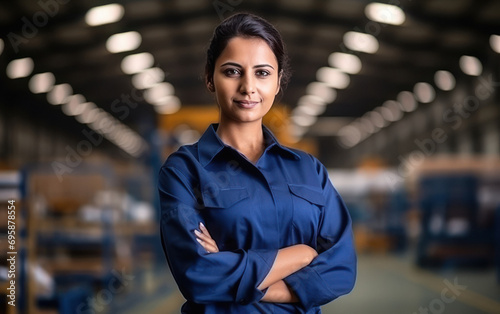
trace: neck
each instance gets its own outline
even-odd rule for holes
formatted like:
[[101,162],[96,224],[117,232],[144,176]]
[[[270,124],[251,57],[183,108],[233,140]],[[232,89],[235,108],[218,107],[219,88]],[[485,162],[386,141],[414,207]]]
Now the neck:
[[258,121],[246,123],[239,123],[221,120],[217,129],[217,134],[224,143],[232,147],[244,155],[249,160],[254,163],[259,159],[265,149],[264,144],[264,139],[262,127],[262,120]]

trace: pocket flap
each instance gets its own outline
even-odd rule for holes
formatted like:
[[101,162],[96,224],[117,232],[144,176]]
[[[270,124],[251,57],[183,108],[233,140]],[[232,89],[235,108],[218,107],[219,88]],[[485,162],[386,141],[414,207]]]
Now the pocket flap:
[[290,190],[293,194],[310,202],[311,203],[322,206],[326,205],[325,204],[325,199],[323,195],[321,190],[308,186],[304,185],[292,184],[288,184],[288,186]]
[[226,188],[222,189],[217,187],[212,186],[212,187],[205,189],[202,194],[203,203],[206,207],[219,208],[228,208],[249,196],[248,190],[244,187],[236,187]]

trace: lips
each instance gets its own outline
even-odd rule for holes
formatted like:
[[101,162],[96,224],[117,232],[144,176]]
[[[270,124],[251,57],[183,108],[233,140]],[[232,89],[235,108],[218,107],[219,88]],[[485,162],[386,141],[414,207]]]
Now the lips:
[[251,109],[255,107],[259,102],[255,101],[243,100],[234,100],[234,103],[238,105],[238,107],[246,109]]

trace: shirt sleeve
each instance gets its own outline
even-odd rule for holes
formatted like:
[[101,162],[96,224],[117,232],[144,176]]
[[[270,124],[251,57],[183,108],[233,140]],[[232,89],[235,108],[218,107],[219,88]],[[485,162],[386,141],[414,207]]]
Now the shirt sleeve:
[[162,244],[169,266],[180,291],[187,300],[202,304],[220,302],[237,302],[243,304],[247,304],[259,301],[263,297],[265,292],[257,289],[258,285],[262,282],[269,272],[277,254],[277,250],[248,250],[224,251],[216,253],[207,253],[197,241],[194,232],[203,221],[201,213],[203,206],[197,187],[182,173],[174,168],[163,167],[160,172],[158,185],[160,197],[161,215],[160,231]]
[[348,211],[342,199],[329,180],[327,170],[317,160],[317,166],[319,174],[322,179],[322,189],[326,202],[321,215],[316,246],[319,255],[306,267],[285,278],[285,283],[295,292],[305,310],[325,304],[351,291],[354,285],[356,276],[356,256],[353,241],[351,221]]

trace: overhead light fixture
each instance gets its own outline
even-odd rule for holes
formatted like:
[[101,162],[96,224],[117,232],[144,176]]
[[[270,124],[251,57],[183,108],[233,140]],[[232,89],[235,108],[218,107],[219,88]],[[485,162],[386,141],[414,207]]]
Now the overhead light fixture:
[[104,111],[101,111],[97,117],[96,121],[92,122],[90,126],[95,130],[99,130],[102,134],[109,135],[120,123],[115,120],[110,114],[103,110]]
[[435,83],[438,88],[444,91],[448,91],[452,90],[455,86],[456,85],[456,81],[453,75],[453,74],[448,71],[442,70],[435,72],[434,79]]
[[406,112],[411,112],[417,109],[417,103],[414,96],[411,92],[407,91],[403,91],[398,94],[397,98],[397,102],[402,105],[401,106],[402,110]]
[[329,55],[328,61],[329,65],[349,74],[355,74],[359,73],[362,67],[361,60],[356,56],[352,54],[336,52]]
[[154,68],[150,68],[142,71],[136,74],[132,78],[132,83],[136,89],[145,89],[150,88],[164,80],[165,74],[162,69],[156,67]]
[[375,111],[371,111],[366,114],[366,115],[370,120],[374,126],[380,129],[386,126],[386,122],[383,117],[379,112]]
[[61,110],[62,108],[63,114],[64,113],[69,116],[74,116],[78,115],[82,113],[84,109],[83,104],[87,102],[84,96],[80,94],[76,94],[69,97],[68,96],[68,101],[64,104],[63,104]]
[[472,76],[477,76],[481,75],[483,68],[481,63],[479,59],[475,57],[465,55],[460,58],[459,63],[461,70],[466,74]]
[[420,82],[414,85],[414,94],[417,100],[422,103],[428,103],[432,102],[435,98],[435,91],[433,87],[428,83],[424,82]]
[[332,88],[340,89],[344,89],[350,84],[350,79],[348,75],[337,69],[329,67],[323,67],[318,70],[316,75],[317,79]]
[[13,60],[8,64],[6,69],[6,73],[9,78],[14,79],[21,78],[29,76],[32,72],[34,67],[34,63],[32,59],[27,57],[28,58],[25,58]]
[[303,114],[316,116],[322,114],[326,109],[327,103],[321,98],[315,95],[305,95],[298,99],[297,107],[294,110],[294,112],[300,115],[304,115]]
[[67,102],[69,96],[72,95],[73,91],[72,87],[69,84],[65,83],[63,84],[55,85],[52,89],[47,95],[47,99],[50,104],[55,105],[59,105],[64,103]]
[[304,135],[307,132],[308,128],[309,127],[303,127],[296,124],[291,123],[289,127],[289,131],[292,136],[291,141],[295,143],[297,143]]
[[32,76],[32,77],[29,82],[29,88],[31,92],[36,94],[49,92],[53,87],[55,83],[55,77],[52,73],[48,72],[44,72],[46,73],[40,73]]
[[394,25],[400,25],[404,23],[405,19],[405,14],[402,9],[394,5],[385,4],[379,3],[369,3],[365,8],[365,15],[371,20],[377,22]]
[[117,53],[127,51],[131,51],[137,49],[140,45],[142,41],[141,35],[135,31],[131,31],[129,32],[115,34],[109,37],[106,43],[106,47],[109,52],[113,53]]
[[343,41],[346,47],[352,50],[361,52],[370,53],[374,53],[378,51],[379,45],[377,39],[373,36],[369,34],[351,31],[350,31],[343,35]]
[[495,34],[491,35],[489,40],[491,48],[497,53],[500,53],[500,35],[496,35]]
[[106,5],[95,7],[89,10],[86,14],[85,19],[86,23],[90,26],[95,26],[117,22],[123,17],[124,13],[124,9],[122,5],[118,4],[110,4]]
[[180,110],[181,106],[181,102],[179,98],[175,96],[170,96],[166,98],[162,100],[162,102],[155,105],[155,110],[160,114],[172,114]]
[[366,135],[361,137],[368,137],[368,135],[375,133],[380,128],[375,127],[369,118],[365,116],[364,116],[360,118],[356,120],[358,121],[353,122],[353,125],[357,125],[358,126],[358,130],[363,131],[364,131],[365,134]]
[[356,145],[361,141],[362,137],[361,131],[356,127],[350,124],[348,125],[343,127],[339,130],[338,134],[340,143],[345,147],[350,148],[355,146]]
[[388,121],[394,122],[400,120],[403,116],[403,114],[401,104],[393,100],[387,100],[389,101],[385,101],[382,105],[382,108],[388,109],[388,113],[386,110],[382,111],[381,112],[382,116]]
[[317,120],[317,116],[313,115],[307,115],[295,114],[297,115],[292,115],[292,121],[297,125],[303,127],[308,127],[314,124]]
[[76,120],[81,123],[83,124],[87,124],[93,122],[94,114],[93,110],[98,110],[97,106],[92,102],[89,102],[81,104],[81,113],[75,116]]
[[153,104],[160,104],[167,98],[173,95],[175,91],[174,92],[174,88],[171,83],[166,82],[162,82],[155,85],[145,91],[143,96],[148,103]]
[[385,125],[388,125],[388,122],[392,122],[393,120],[393,116],[391,110],[387,108],[384,106],[379,106],[374,109],[375,112],[379,113],[385,122]]
[[154,63],[154,58],[151,53],[143,52],[145,53],[140,53],[127,56],[122,60],[121,67],[122,71],[127,74],[134,74],[146,69],[152,67]]
[[320,82],[311,82],[306,88],[306,93],[318,97],[326,103],[330,103],[334,101],[336,98],[336,94],[337,96],[336,90],[329,87],[326,83]]

